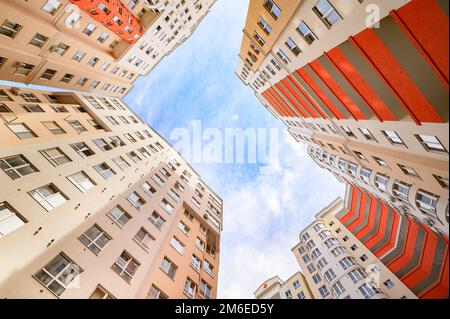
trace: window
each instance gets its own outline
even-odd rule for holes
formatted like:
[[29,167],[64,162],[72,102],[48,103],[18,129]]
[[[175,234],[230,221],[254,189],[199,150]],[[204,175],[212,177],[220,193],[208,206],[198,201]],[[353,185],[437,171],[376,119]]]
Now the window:
[[41,48],[46,43],[49,38],[39,33],[36,33],[30,41],[29,44],[30,44],[36,47]]
[[286,45],[291,51],[295,56],[298,56],[301,52],[300,48],[297,45],[293,40],[289,37],[285,43]]
[[264,31],[268,36],[272,31],[272,29],[266,21],[261,17],[259,17],[258,24]]
[[168,296],[162,292],[161,291],[159,288],[154,285],[152,285],[147,296],[147,299],[168,299]]
[[366,261],[368,260],[367,254],[366,256],[365,254],[360,257],[361,261],[365,262]]
[[182,255],[184,254],[184,249],[185,245],[175,237],[172,237],[171,244],[171,245],[176,251]]
[[383,192],[387,193],[387,185],[389,181],[389,177],[385,175],[381,174],[377,174],[376,176],[375,174],[375,186],[380,190]]
[[90,79],[83,77],[82,76],[76,84],[77,86],[81,86],[81,87],[85,85],[88,81]]
[[38,136],[32,131],[23,123],[13,123],[7,125],[18,138],[23,139],[25,139],[34,138]]
[[359,128],[360,131],[363,136],[368,140],[372,141],[376,141],[376,140],[372,134],[368,129],[364,128]]
[[402,146],[406,146],[402,140],[397,134],[397,133],[393,131],[383,130],[382,131],[382,132],[389,141],[391,144],[396,145]]
[[341,295],[345,292],[345,288],[344,287],[340,281],[338,281],[333,285],[332,290],[333,294],[335,297],[339,297]]
[[317,265],[319,269],[322,269],[328,265],[328,263],[325,258],[322,258],[317,261]]
[[303,20],[297,28],[297,31],[305,41],[308,45],[311,45],[314,41],[318,39],[316,35],[315,35],[304,21]]
[[107,216],[112,220],[119,226],[122,227],[132,218],[122,207],[118,206],[116,206],[107,213],[106,216]]
[[108,139],[110,139],[110,142],[113,147],[125,146],[126,145],[119,136],[112,136]]
[[67,155],[62,152],[60,148],[48,148],[50,149],[41,150],[40,152],[53,166],[57,166],[62,165],[68,162],[71,162],[71,160]]
[[201,265],[201,260],[197,257],[194,255],[192,255],[191,262],[191,267],[198,272],[200,271]]
[[327,270],[324,274],[326,281],[329,283],[335,279],[336,277],[336,275],[332,269],[328,269],[330,270]]
[[439,196],[436,195],[428,192],[421,189],[419,189],[416,196],[416,203],[419,209],[424,213],[432,214],[435,215],[436,213],[436,207]]
[[254,35],[254,39],[262,46],[264,46],[265,42],[265,40],[255,31]]
[[358,264],[357,263],[353,257],[344,257],[343,259],[339,261],[340,264],[344,270],[346,270],[351,267]]
[[197,248],[198,248],[202,251],[204,251],[205,247],[205,243],[201,239],[197,237],[196,240],[195,244]]
[[82,143],[79,143],[71,144],[71,147],[83,158],[85,158],[91,156],[95,154],[86,144],[81,142]]
[[137,142],[135,138],[134,138],[129,134],[128,133],[124,135],[131,143],[135,143]]
[[101,251],[112,238],[100,228],[96,225],[94,225],[81,235],[78,239],[90,250],[95,254],[98,255]]
[[387,280],[383,283],[388,289],[390,289],[396,285],[392,282],[393,281],[389,279]]
[[308,263],[310,260],[310,259],[309,255],[304,255],[302,258],[304,263]]
[[107,143],[104,139],[96,139],[92,141],[103,151],[108,151],[113,149],[113,147]]
[[23,218],[19,213],[6,202],[0,202],[0,238],[12,232],[20,227],[26,223],[27,223],[27,220]]
[[52,260],[52,261],[37,272],[34,276],[43,285],[53,293],[57,296],[59,296],[67,289],[70,284],[83,270],[75,263],[62,253],[61,253]]
[[60,42],[60,43],[52,48],[53,52],[61,56],[63,56],[69,49],[71,47],[65,44]]
[[417,172],[416,172],[414,168],[405,165],[399,164],[398,165],[404,174],[410,176],[418,178],[420,178],[420,177]]
[[107,32],[103,32],[98,36],[97,41],[100,41],[98,42],[103,43],[109,38],[109,34]]
[[16,70],[14,74],[16,75],[25,76],[29,75],[29,73],[33,70],[34,66],[34,65],[26,63],[20,62],[17,65],[17,66]]
[[363,284],[363,285],[358,288],[365,298],[370,298],[376,294],[380,293],[380,291],[376,288],[370,284],[366,283]]
[[74,75],[67,73],[62,77],[64,78],[61,78],[60,82],[64,83],[68,83],[73,79]]
[[155,225],[156,228],[161,229],[164,224],[166,221],[162,216],[155,211],[153,211],[153,212],[148,219],[149,219],[150,222]]
[[382,159],[378,157],[373,156],[373,158],[378,165],[384,167],[388,168],[389,167],[387,163]]
[[211,276],[213,276],[213,272],[214,268],[213,265],[212,265],[205,259],[203,263],[203,269]]
[[135,192],[132,192],[127,198],[127,199],[136,209],[140,209],[146,202],[144,201],[142,197]]
[[82,134],[80,133],[84,132],[88,130],[78,121],[76,120],[69,120],[68,123],[75,129],[78,134]]
[[281,50],[278,50],[277,54],[282,60],[285,64],[289,64],[291,61],[284,52],[280,49]]
[[369,184],[370,182],[370,177],[372,173],[372,170],[366,168],[362,168],[360,172],[360,177],[365,183]]
[[149,249],[151,244],[155,241],[155,239],[147,230],[142,227],[141,227],[137,234],[135,235],[134,240],[146,250],[148,250]]
[[332,6],[329,2],[328,0],[319,0],[313,8],[313,10],[329,29],[330,28],[336,23],[343,19],[342,18],[339,14]]
[[117,258],[116,262],[113,264],[112,269],[120,276],[128,282],[130,282],[140,265],[140,263],[136,260],[129,254],[125,251],[123,251],[121,255]]
[[49,211],[65,203],[69,199],[53,184],[48,184],[50,185],[43,186],[34,190],[29,193],[36,201],[48,211]]
[[352,271],[348,273],[348,277],[354,282],[352,283],[357,283],[368,276],[366,274],[363,269],[357,268],[359,269],[352,270]]
[[112,159],[114,163],[118,166],[123,170],[124,170],[130,167],[130,165],[125,160],[122,156],[119,156]]
[[56,122],[52,121],[46,121],[41,123],[54,135],[57,135],[64,134],[67,132],[59,126]]
[[358,165],[354,163],[349,163],[348,170],[349,174],[352,176],[356,178],[357,176]]
[[367,161],[367,159],[364,155],[364,154],[358,151],[353,151],[354,153],[357,157],[358,158],[362,160]]
[[27,105],[21,105],[27,112],[32,113],[43,113],[44,111],[39,105],[35,104],[31,104]]
[[161,263],[160,267],[162,271],[168,275],[171,279],[174,279],[176,272],[178,268],[171,260],[166,257],[165,256]]
[[54,15],[58,9],[61,5],[60,1],[58,0],[48,0],[44,6],[43,6],[42,10],[52,15]]
[[416,135],[416,137],[422,145],[427,151],[432,151],[442,153],[447,153],[447,151],[445,148],[435,136],[421,135]]
[[197,285],[189,278],[187,278],[184,288],[184,294],[190,299],[194,299],[197,288]]
[[310,274],[311,273],[312,273],[316,271],[316,269],[314,265],[313,264],[309,264],[308,266],[307,264],[307,268]]
[[321,293],[322,298],[325,298],[329,296],[329,292],[327,288],[325,286],[321,286],[319,289],[320,295]]
[[345,253],[345,248],[341,246],[340,246],[336,248],[331,251],[331,252],[335,258],[336,257],[337,257],[342,254]]
[[0,168],[9,176],[14,180],[39,171],[22,155],[15,155],[7,157],[0,159]]
[[393,192],[396,197],[402,200],[408,201],[408,197],[409,191],[412,185],[404,183],[400,181],[395,181],[393,185]]
[[448,176],[447,178],[436,175],[433,175],[437,181],[443,188],[448,189],[449,187],[449,180]]
[[147,182],[145,182],[141,187],[149,196],[153,196],[156,192],[156,189]]
[[188,232],[189,234],[190,229],[187,225],[186,227],[186,224],[181,221],[180,221],[178,225],[178,227],[184,234],[188,235]]
[[79,190],[83,193],[92,188],[96,185],[93,181],[85,172],[81,171],[79,172],[71,175],[67,177]]
[[202,280],[200,284],[200,293],[204,298],[209,299],[211,298],[211,295],[212,287],[208,285],[205,281]]
[[57,72],[56,70],[48,69],[46,69],[43,74],[42,74],[40,78],[43,79],[47,80],[51,80],[53,77]]
[[84,29],[82,32],[87,35],[89,36],[95,31],[97,27],[96,24],[93,23],[89,23]]
[[300,246],[298,250],[300,254],[304,254],[305,252],[305,248],[302,246]]
[[312,276],[312,278],[315,284],[318,284],[321,280],[321,278],[319,274],[316,274]]
[[79,50],[73,55],[72,59],[79,62],[83,59],[86,54],[85,52]]
[[6,20],[0,27],[0,34],[12,38],[14,38],[22,28],[22,26],[16,23]]
[[[8,60],[8,58],[0,56],[0,68],[3,67]],[[0,95],[0,100],[1,102],[2,98]]]
[[92,294],[89,299],[116,299],[112,294],[107,291],[102,287],[99,285]]
[[277,20],[281,14],[281,10],[280,9],[275,3],[273,0],[266,0],[264,4],[264,6],[274,19]]
[[116,174],[106,163],[102,163],[95,166],[94,167],[94,168],[103,178],[108,179],[115,175]]
[[350,128],[346,126],[341,126],[341,127],[346,134],[348,136],[354,138],[356,138],[356,135],[352,132]]
[[89,66],[93,67],[99,62],[99,58],[95,57],[92,57],[87,63],[87,65],[91,65]]
[[290,290],[287,290],[285,293],[286,300],[287,299],[292,299],[292,294]]
[[172,213],[174,207],[165,199],[164,198],[161,202],[161,207],[163,207],[169,214]]
[[302,290],[301,292],[297,294],[298,299],[306,299],[306,296],[304,292]]
[[135,163],[140,163],[138,162],[142,161],[140,157],[133,151],[128,153],[127,152],[128,157]]

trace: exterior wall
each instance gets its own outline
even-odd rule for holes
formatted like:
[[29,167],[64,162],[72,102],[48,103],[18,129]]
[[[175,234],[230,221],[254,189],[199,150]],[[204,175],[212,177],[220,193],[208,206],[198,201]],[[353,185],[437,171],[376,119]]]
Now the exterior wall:
[[[428,227],[416,222],[413,218],[402,216],[393,208],[386,205],[381,201],[374,198],[369,194],[354,186],[348,184],[346,194],[345,209],[336,215],[342,225],[347,229],[384,264],[417,296],[424,299],[447,299],[449,294],[448,255],[448,237],[435,233]],[[377,227],[377,225],[385,225],[385,227]]]
[[254,294],[256,299],[313,299],[313,297],[307,282],[304,276],[301,272],[298,272],[293,275],[287,280],[283,282],[279,277],[274,277],[269,279],[265,282],[256,290]]
[[[0,203],[7,202],[25,223],[15,230],[0,237],[0,257],[2,268],[0,275],[0,296],[7,298],[57,298],[33,276],[43,267],[62,252],[82,269],[71,287],[65,290],[58,298],[89,298],[99,284],[115,298],[155,298],[155,293],[148,294],[152,285],[157,286],[168,298],[187,298],[183,293],[187,275],[199,286],[202,279],[212,287],[210,298],[216,298],[222,223],[222,201],[201,179],[183,158],[163,139],[117,98],[75,93],[55,93],[24,89],[20,91],[2,86],[0,92],[7,94],[9,98],[1,101],[11,112],[2,112],[0,159],[20,154],[34,166],[35,172],[16,179],[9,177],[4,170],[0,170],[0,182],[7,186],[0,191]],[[50,183],[54,184],[67,199],[64,203],[47,212],[28,192]],[[112,238],[97,256],[85,246],[78,238],[95,223]],[[124,250],[141,264],[129,283],[110,268]],[[57,146],[71,161],[55,167],[39,151]],[[83,193],[67,177],[82,170],[95,185]],[[6,126],[13,123],[25,123],[35,134],[36,138],[20,139]],[[105,214],[118,205],[132,217],[127,223],[120,226]],[[161,272],[160,267],[163,256],[167,256],[179,266],[173,279],[167,280],[167,275]],[[213,267],[212,276],[202,269],[197,273],[190,267],[192,252],[202,261],[208,260]],[[137,242],[135,236],[142,227],[155,239],[148,249]],[[96,154],[83,158],[69,145],[83,141]],[[108,179],[103,178],[93,167],[104,162],[116,173]],[[41,121],[55,121],[66,133],[54,136]],[[146,202],[139,210],[126,198],[134,191]],[[155,210],[166,220],[160,230],[148,219]],[[173,234],[185,245],[183,255],[179,254],[170,244]],[[176,182],[184,186],[184,192],[176,191],[180,198],[176,200],[167,193],[176,186]],[[92,140],[102,138],[110,145],[110,150],[103,151]],[[26,103],[20,93],[33,93],[40,102]],[[77,120],[87,130],[78,134],[68,121]],[[120,155],[130,166],[122,170],[112,159]],[[44,112],[28,113],[21,105],[38,105]],[[178,229],[178,220],[183,220],[190,229],[187,236]],[[147,181],[157,192],[151,196],[140,187]],[[198,235],[209,248],[202,250],[194,246]],[[114,145],[109,138],[117,135],[124,142],[123,146]],[[172,212],[165,210],[161,204],[164,198],[173,206]],[[159,187],[152,178],[156,173],[165,182]],[[135,151],[141,160],[135,162],[126,154]],[[68,112],[56,113],[51,107],[64,106]],[[192,222],[185,218],[184,211],[189,211],[193,217]],[[88,122],[93,119],[101,126],[97,129]],[[47,95],[53,95],[58,101],[50,102]],[[118,116],[124,116],[129,124],[124,123]],[[134,142],[129,141],[125,134],[133,136]],[[195,298],[202,298],[197,289]],[[198,201],[199,207],[194,203],[193,198]],[[106,116],[116,119],[111,122]],[[171,175],[166,176],[163,168]]]
[[280,295],[280,290],[283,283],[283,282],[277,275],[276,277],[270,278],[257,289],[254,294],[256,299],[281,299],[283,295]]
[[[419,221],[448,236],[448,142],[448,54],[449,50],[448,33],[448,2],[439,0],[385,1],[328,1],[334,11],[340,17],[335,24],[326,23],[313,8],[319,1],[311,0],[302,2],[293,14],[286,12],[290,19],[280,30],[270,36],[276,39],[257,68],[252,70],[246,60],[240,57],[236,74],[250,87],[266,108],[285,123],[291,135],[299,142],[310,145],[310,153],[319,166],[328,170],[341,181],[356,184],[395,207],[403,214],[412,216]],[[419,140],[420,134],[434,139],[441,144],[442,150],[438,151],[427,148]],[[297,29],[302,21],[310,28],[315,40],[307,42]],[[424,210],[418,201],[423,191],[433,197],[433,207]],[[384,174],[389,180],[385,191],[375,186],[376,173]],[[400,183],[408,185],[408,193],[401,198],[393,189]],[[297,56],[285,43],[290,38],[301,52]],[[365,181],[360,177],[363,168],[372,170],[370,180]],[[394,132],[402,143],[394,143],[386,136],[385,132]],[[404,172],[400,165],[408,167],[416,172],[413,176]],[[357,171],[352,175],[349,171],[349,163],[357,165]],[[277,53],[281,49],[289,59],[285,61]],[[341,159],[346,161],[343,168],[339,169],[338,164]],[[382,159],[387,165],[379,165],[375,158]],[[361,130],[369,130],[371,138],[365,136]],[[249,12],[249,17],[255,13]]]
[[[101,22],[108,16],[96,15],[95,19],[83,10],[100,2],[58,0],[59,6],[51,13],[44,11],[48,5],[47,0],[24,1],[6,0],[0,4],[0,23],[9,22],[20,25],[16,34],[12,38],[0,33],[0,56],[3,61],[0,67],[0,76],[3,80],[54,87],[70,90],[99,93],[120,97],[126,96],[138,76],[147,74],[167,55],[176,48],[190,36],[215,2],[210,0],[203,0],[195,3],[189,2],[182,5],[173,1],[150,6],[148,1],[139,1],[135,6],[133,1],[114,1],[107,4],[116,11],[116,6],[121,6],[124,16],[129,16],[133,21],[132,43],[117,27],[115,21],[110,25]],[[39,47],[30,44],[37,31],[48,39]],[[24,74],[16,75],[19,63],[31,64],[32,69]],[[53,49],[61,43],[68,46],[66,52],[59,54]],[[47,69],[57,72],[49,79],[41,77]],[[71,25],[67,23],[69,17],[79,14],[79,18]],[[79,61],[72,59],[79,50],[85,54]],[[93,58],[99,59],[93,66],[86,64]],[[86,32],[86,27],[94,25],[96,29]],[[61,81],[66,75],[72,77],[67,82]],[[101,37],[107,38],[102,41],[97,40]],[[85,78],[84,85],[79,81]],[[168,15],[173,19],[167,20]]]
[[[315,221],[300,233],[300,241],[292,250],[308,283],[314,298],[321,299],[362,299],[366,298],[375,299],[391,298],[396,299],[404,298],[413,299],[417,297],[374,255],[336,219],[335,214],[343,210],[343,201],[339,198],[317,215]],[[348,273],[358,269],[364,273],[365,277],[354,283]],[[354,258],[354,264],[345,270],[340,263],[341,259],[348,257]],[[373,290],[373,294],[365,296],[358,287],[369,284]],[[333,288],[339,281],[345,289],[339,294],[335,293]],[[331,269],[337,276],[329,281],[324,273]],[[342,252],[336,257],[331,251],[342,246]],[[327,263],[322,269],[317,262],[323,257]],[[383,283],[389,280],[394,284],[391,288],[386,287]],[[329,247],[324,243],[330,239],[336,242]],[[312,253],[317,248],[321,255],[315,258]],[[327,231],[327,235],[322,239],[319,234]],[[314,281],[313,276],[319,275],[320,280]],[[308,269],[309,265],[314,265],[314,271]],[[378,279],[372,283],[372,278]],[[313,241],[314,247],[310,246]],[[322,294],[320,289],[324,289]]]

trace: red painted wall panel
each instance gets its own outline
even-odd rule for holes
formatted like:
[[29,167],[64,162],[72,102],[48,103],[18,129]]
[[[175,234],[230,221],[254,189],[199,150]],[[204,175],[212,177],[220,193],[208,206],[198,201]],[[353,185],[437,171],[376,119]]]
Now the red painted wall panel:
[[443,119],[439,116],[432,106],[410,78],[406,72],[401,66],[372,29],[367,29],[350,39],[355,46],[359,49],[387,84],[417,124],[424,122],[444,123]]
[[448,17],[441,9],[435,0],[414,0],[390,14],[396,21],[413,43],[419,50],[426,60],[432,67],[440,78],[444,85],[448,90],[449,74],[449,21]]
[[357,91],[360,96],[372,110],[378,119],[382,121],[398,121],[384,102],[370,86],[358,71],[353,66],[351,62],[344,55],[339,48],[335,48],[326,53],[325,55],[344,77],[351,86]]

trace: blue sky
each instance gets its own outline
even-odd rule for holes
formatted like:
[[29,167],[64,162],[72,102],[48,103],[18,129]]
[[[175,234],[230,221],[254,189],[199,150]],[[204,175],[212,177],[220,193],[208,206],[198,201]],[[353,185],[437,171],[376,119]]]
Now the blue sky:
[[275,119],[260,103],[249,88],[238,79],[235,72],[249,0],[219,0],[191,38],[157,66],[149,76],[136,81],[134,90],[124,99],[136,112],[171,143],[178,142],[170,139],[173,128],[189,128],[193,120],[201,120],[202,127],[218,128],[222,131],[226,128],[279,128],[278,155],[270,164],[272,174],[261,174],[261,163],[251,164],[217,164],[193,163],[193,166],[202,177],[224,200],[224,228],[221,241],[219,287],[219,298],[253,298],[253,292],[263,281],[274,275],[286,279],[300,269],[290,249],[297,243],[300,230],[312,221],[314,215],[337,197],[344,195],[344,186],[338,183],[331,174],[320,169],[307,155],[305,147],[296,143],[287,133],[281,122]]

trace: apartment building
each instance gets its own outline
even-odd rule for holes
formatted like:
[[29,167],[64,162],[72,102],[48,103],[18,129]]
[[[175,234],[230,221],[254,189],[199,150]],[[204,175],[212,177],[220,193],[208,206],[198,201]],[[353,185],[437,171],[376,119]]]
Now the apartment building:
[[313,296],[310,290],[307,282],[304,276],[301,272],[298,272],[293,275],[287,280],[283,282],[278,276],[270,278],[258,287],[254,294],[256,299],[313,299]]
[[156,132],[146,124],[118,98],[82,93],[57,93],[0,86],[0,136],[0,182],[5,186],[0,189],[0,298],[216,298],[217,292],[223,202],[201,179],[188,163]]
[[71,90],[111,95],[115,97],[123,97],[129,92],[137,78],[148,74],[156,65],[189,37],[209,11],[216,0],[176,1],[128,0],[36,0],[32,1],[18,0],[4,0],[0,4],[0,77],[4,80]]
[[276,117],[284,122],[289,132],[298,142],[308,144],[314,159],[322,167],[328,169],[342,181],[351,180],[380,198],[392,204],[406,216],[410,215],[448,236],[448,152],[449,148],[448,121],[448,2],[439,0],[374,1],[352,0],[347,1],[323,0],[289,1],[289,6],[280,1],[251,1],[237,73],[243,82],[251,87],[264,106]]
[[339,198],[317,214],[314,221],[300,233],[300,242],[291,249],[294,254],[315,298],[338,299],[383,299],[448,298],[448,239],[410,217],[405,217],[394,209],[356,186],[347,184],[345,201]]

